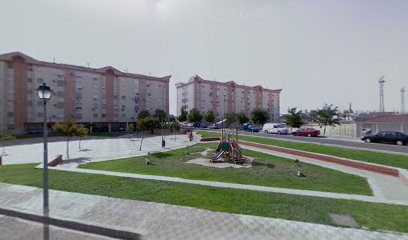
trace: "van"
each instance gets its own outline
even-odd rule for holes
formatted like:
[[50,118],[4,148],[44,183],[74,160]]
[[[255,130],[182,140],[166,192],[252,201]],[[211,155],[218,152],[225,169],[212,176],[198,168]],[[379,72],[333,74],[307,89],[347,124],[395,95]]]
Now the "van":
[[262,129],[262,132],[266,133],[270,133],[281,134],[288,134],[289,130],[287,129],[285,124],[277,123],[265,123]]

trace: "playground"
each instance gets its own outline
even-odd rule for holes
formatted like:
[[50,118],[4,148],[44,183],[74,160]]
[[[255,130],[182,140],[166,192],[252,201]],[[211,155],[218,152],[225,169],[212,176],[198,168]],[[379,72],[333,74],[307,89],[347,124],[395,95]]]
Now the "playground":
[[[408,232],[399,221],[398,217],[388,216],[388,221],[393,225],[383,227],[377,218],[366,219],[367,211],[362,210],[365,205],[373,209],[383,207],[402,214],[402,208],[408,204],[401,188],[396,182],[398,178],[345,167],[339,167],[332,164],[318,162],[304,157],[298,159],[292,155],[251,146],[241,140],[238,132],[224,131],[218,137],[207,143],[200,142],[200,136],[195,133],[166,138],[166,145],[163,149],[161,137],[145,138],[141,149],[141,139],[123,137],[112,139],[95,139],[82,141],[83,149],[77,149],[77,141],[71,141],[71,159],[64,159],[62,164],[50,168],[52,188],[61,190],[129,199],[166,203],[241,214],[247,214],[337,225],[336,220],[330,220],[329,214],[346,214],[358,223],[378,229],[388,229]],[[10,183],[41,187],[40,159],[41,155],[40,146],[19,145],[6,147],[5,166],[0,167],[0,181]],[[49,156],[64,153],[65,142],[52,142]],[[266,213],[263,212],[275,201],[280,202]],[[381,189],[381,181],[387,186],[388,190]],[[30,162],[34,164],[12,164]],[[214,198],[215,192],[218,197]],[[351,207],[357,205],[361,207]]]

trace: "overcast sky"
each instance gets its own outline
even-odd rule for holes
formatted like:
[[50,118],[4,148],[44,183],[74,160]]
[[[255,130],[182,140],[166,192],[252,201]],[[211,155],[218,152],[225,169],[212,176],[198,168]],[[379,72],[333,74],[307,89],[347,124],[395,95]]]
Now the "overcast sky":
[[172,75],[170,93],[170,112],[176,113],[176,92],[174,83],[185,82],[196,73],[205,79],[224,81],[233,80],[239,84],[256,85],[274,89],[282,88],[281,99],[281,113],[285,112],[288,107],[296,106],[303,110],[320,107],[325,103],[332,103],[343,109],[351,102],[354,110],[378,110],[379,101],[377,80],[385,74],[385,110],[400,110],[400,87],[408,85],[408,1],[404,0],[266,0],[201,0],[4,0],[0,0],[0,52],[20,51],[39,60],[50,61],[55,57],[56,62],[95,67],[113,66],[121,70],[127,69],[131,72],[156,76]]

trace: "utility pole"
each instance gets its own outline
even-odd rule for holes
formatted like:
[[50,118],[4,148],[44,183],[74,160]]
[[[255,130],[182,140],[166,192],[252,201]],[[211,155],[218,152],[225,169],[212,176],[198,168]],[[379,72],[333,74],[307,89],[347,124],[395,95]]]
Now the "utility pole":
[[384,76],[383,76],[378,80],[380,81],[378,81],[380,85],[379,92],[380,104],[379,111],[381,112],[385,112],[384,101],[384,82],[385,84]]
[[400,91],[401,93],[401,109],[400,113],[405,113],[405,90],[406,92],[405,87],[402,87]]

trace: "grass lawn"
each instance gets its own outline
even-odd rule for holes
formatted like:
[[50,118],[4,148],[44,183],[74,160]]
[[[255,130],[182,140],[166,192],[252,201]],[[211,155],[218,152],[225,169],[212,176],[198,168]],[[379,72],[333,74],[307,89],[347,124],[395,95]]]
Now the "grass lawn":
[[[153,154],[151,156],[151,160],[156,165],[148,165],[144,164],[145,157],[138,157],[85,164],[79,166],[82,168],[111,171],[178,177],[187,179],[204,180],[244,184],[310,190],[358,194],[367,195],[372,195],[372,192],[365,178],[306,163],[302,163],[305,177],[295,177],[294,166],[293,162],[287,159],[249,150],[244,150],[244,154],[255,158],[252,168],[217,168],[185,163],[185,161],[203,156],[199,153],[207,148],[216,149],[216,143],[210,144],[197,144],[187,149],[192,154],[185,156],[186,148]],[[215,152],[209,152],[208,158],[215,155]]]
[[[376,152],[367,150],[357,150],[348,148],[328,146],[318,144],[308,143],[303,143],[280,140],[271,139],[260,137],[256,137],[240,135],[238,139],[245,141],[263,144],[270,145],[311,152],[330,155],[345,158],[362,161],[369,162],[391,166],[408,169],[408,156],[401,155],[397,154]],[[219,137],[221,134],[213,132],[200,131],[201,137]]]
[[[50,189],[129,199],[156,202],[194,207],[216,211],[287,219],[292,220],[334,225],[331,221],[329,215],[330,213],[345,214],[351,215],[357,222],[361,226],[377,230],[387,230],[403,232],[408,232],[408,207],[404,206],[362,202],[347,200],[336,200],[314,197],[297,196],[293,195],[211,187],[188,184],[126,178],[51,170],[49,174]],[[42,170],[33,168],[38,164],[0,165],[0,182],[39,187],[42,185]]]

